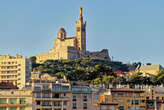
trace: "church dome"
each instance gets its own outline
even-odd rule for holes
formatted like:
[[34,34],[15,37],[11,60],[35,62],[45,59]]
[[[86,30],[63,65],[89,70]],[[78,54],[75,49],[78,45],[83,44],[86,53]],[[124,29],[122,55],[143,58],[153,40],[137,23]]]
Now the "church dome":
[[60,28],[58,32],[59,33],[66,33],[65,29],[64,28]]
[[66,32],[64,28],[60,28],[58,32],[58,38],[60,38],[62,40],[66,38]]

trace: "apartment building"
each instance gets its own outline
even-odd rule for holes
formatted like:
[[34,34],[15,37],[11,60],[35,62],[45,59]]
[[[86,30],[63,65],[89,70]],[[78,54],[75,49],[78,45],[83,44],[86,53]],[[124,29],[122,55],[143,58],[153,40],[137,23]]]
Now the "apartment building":
[[118,103],[112,102],[101,102],[100,104],[99,102],[99,107],[100,109],[98,110],[118,110]]
[[32,100],[32,91],[30,90],[20,90],[15,86],[13,84],[5,83],[0,83],[0,110],[33,110],[32,107],[33,109],[32,105],[33,107]]
[[72,97],[71,101],[72,105],[72,110],[99,110],[99,108],[97,104],[98,102],[99,104],[99,91],[98,89],[94,89],[86,86],[75,85],[77,86],[72,86]]
[[119,88],[111,89],[108,91],[104,93],[100,96],[100,102],[99,107],[100,105],[100,110],[134,110],[164,110],[164,88],[160,88],[155,87],[151,88],[139,89],[123,88]]
[[67,82],[61,82],[54,80],[43,80],[39,79],[41,80],[32,80],[32,85],[33,97],[34,105],[35,105],[33,109],[36,110],[71,110],[70,106],[71,104],[71,100],[70,102],[71,97],[71,93],[70,84]]
[[7,56],[0,56],[0,82],[6,82],[13,83],[13,84],[18,86],[21,89],[26,86],[25,85],[26,81],[28,81],[30,79],[31,69],[31,63],[29,59],[25,58],[21,57],[23,56],[17,55],[16,57],[12,56],[9,56],[9,55]]
[[135,70],[138,72],[144,73],[143,74],[143,76],[156,75],[157,75],[158,71],[162,70],[163,69],[164,69],[160,64],[155,64],[157,65],[142,65]]

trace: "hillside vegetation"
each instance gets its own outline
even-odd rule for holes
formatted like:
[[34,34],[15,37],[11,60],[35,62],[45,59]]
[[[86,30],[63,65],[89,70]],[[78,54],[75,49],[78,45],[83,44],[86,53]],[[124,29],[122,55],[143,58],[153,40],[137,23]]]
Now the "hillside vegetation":
[[48,60],[46,61],[42,64],[36,64],[35,61],[36,58],[35,57],[31,57],[32,64],[33,70],[40,71],[42,74],[47,73],[48,73],[53,76],[57,75],[61,74],[60,75],[64,74],[69,80],[74,81],[80,81],[78,80],[85,81],[90,81],[94,80],[94,79],[99,77],[103,77],[103,75],[114,75],[113,72],[114,71],[128,71],[128,66],[125,64],[120,63],[122,62],[112,62],[107,60],[101,59],[97,59],[87,58],[71,60]]

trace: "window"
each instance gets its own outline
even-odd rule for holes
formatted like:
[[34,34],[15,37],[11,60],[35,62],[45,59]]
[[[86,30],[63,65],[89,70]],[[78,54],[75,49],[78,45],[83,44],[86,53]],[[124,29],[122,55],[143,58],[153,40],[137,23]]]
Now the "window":
[[123,97],[123,93],[119,92],[121,93],[118,93],[118,97]]
[[115,96],[115,93],[112,92],[112,96]]
[[97,99],[99,99],[99,96],[94,96],[95,101]]
[[128,102],[130,102],[129,98],[127,101]]
[[123,103],[125,101],[123,100],[118,100],[118,102]]
[[46,101],[42,103],[42,106],[51,106],[49,101]]
[[64,100],[63,105],[67,105],[67,101],[65,101]]
[[156,97],[156,100],[159,100],[159,97]]
[[53,84],[52,92],[53,91],[61,91],[61,86],[56,84]]
[[86,109],[87,109],[87,103],[83,103],[83,108]]
[[20,107],[20,110],[25,110],[25,107]]
[[10,100],[10,104],[16,104],[17,103],[17,99],[15,98],[11,98]]
[[72,103],[73,109],[76,109],[76,103]]
[[144,103],[145,101],[146,100],[141,100],[141,103]]
[[76,96],[73,96],[73,99],[76,99]]
[[110,106],[110,109],[108,110],[115,110],[115,107],[114,106]]
[[139,104],[139,100],[132,100],[132,104],[134,104],[138,105]]
[[40,101],[36,101],[36,105],[40,105]]
[[61,105],[60,102],[54,102],[54,106],[60,106]]
[[6,99],[2,98],[0,98],[0,104],[6,104]]
[[107,107],[104,105],[102,105],[102,110],[107,110]]
[[6,107],[0,107],[0,110],[6,110]]
[[53,94],[53,98],[60,98],[60,94]]
[[25,98],[21,98],[20,100],[20,104],[25,104]]
[[17,108],[16,107],[12,107],[8,110],[17,110]]
[[77,31],[80,31],[80,27],[77,27]]
[[75,100],[76,102],[76,96],[72,96],[74,102]]
[[35,97],[36,95],[36,98],[41,98],[41,93],[36,93]]
[[162,100],[164,100],[164,97],[162,97]]
[[43,90],[48,90],[49,89],[49,85],[43,85]]
[[120,110],[124,110],[124,106],[120,106],[119,109]]
[[43,94],[42,98],[50,98],[50,94],[46,93],[44,94]]
[[87,95],[83,96],[83,101],[87,101],[87,96],[85,96]]
[[134,98],[137,97],[137,96],[134,92],[133,95]]
[[62,86],[62,91],[68,91],[69,90],[69,86]]
[[34,90],[38,91],[39,90],[40,92],[41,88],[41,87],[36,86],[35,85]]

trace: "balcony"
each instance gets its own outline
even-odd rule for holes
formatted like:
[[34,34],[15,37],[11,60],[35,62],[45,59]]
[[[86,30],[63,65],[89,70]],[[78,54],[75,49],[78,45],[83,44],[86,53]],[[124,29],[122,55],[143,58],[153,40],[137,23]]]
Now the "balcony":
[[40,108],[47,109],[52,109],[52,105],[42,105],[42,107]]
[[45,101],[49,100],[47,101],[68,101],[69,99],[69,97],[59,98],[37,98],[36,96],[35,100],[40,100]]
[[47,104],[42,104],[42,106],[51,106],[53,105]]
[[28,104],[0,104],[0,107],[24,107]]

